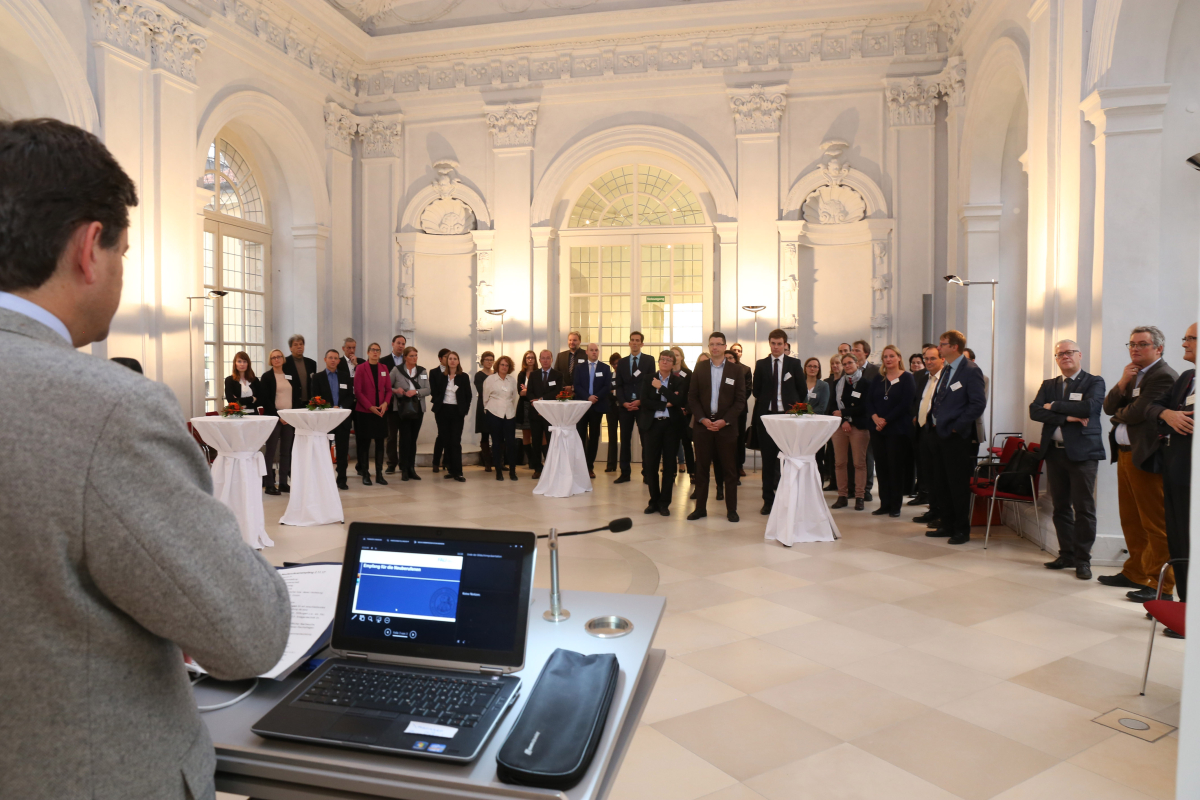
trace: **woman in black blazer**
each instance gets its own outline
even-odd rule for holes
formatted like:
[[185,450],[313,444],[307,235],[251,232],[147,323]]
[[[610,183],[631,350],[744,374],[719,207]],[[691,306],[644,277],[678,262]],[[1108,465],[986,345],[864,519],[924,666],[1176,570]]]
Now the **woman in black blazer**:
[[443,443],[443,461],[446,472],[443,479],[453,479],[459,482],[466,482],[463,475],[461,439],[465,417],[469,414],[473,395],[471,380],[462,372],[460,358],[456,352],[450,350],[445,357],[445,371],[435,369],[430,375],[430,395],[438,431],[438,437]]
[[260,395],[260,382],[256,377],[251,366],[249,355],[242,350],[234,354],[232,374],[225,378],[224,385],[226,403],[237,403],[247,410],[253,409],[260,404],[258,399]]
[[879,483],[880,508],[871,513],[875,515],[887,514],[899,518],[905,487],[905,480],[912,462],[912,413],[911,409],[915,395],[915,381],[912,375],[904,370],[904,360],[897,348],[888,344],[881,352],[883,365],[879,375],[868,388],[866,394],[866,409]]

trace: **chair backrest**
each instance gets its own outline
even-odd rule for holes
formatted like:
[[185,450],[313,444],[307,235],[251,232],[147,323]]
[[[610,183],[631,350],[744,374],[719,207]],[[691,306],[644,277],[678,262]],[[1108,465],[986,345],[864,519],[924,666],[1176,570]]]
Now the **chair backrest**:
[[1004,442],[999,455],[998,460],[1002,469],[1011,459],[1024,442],[1023,436],[1009,436]]

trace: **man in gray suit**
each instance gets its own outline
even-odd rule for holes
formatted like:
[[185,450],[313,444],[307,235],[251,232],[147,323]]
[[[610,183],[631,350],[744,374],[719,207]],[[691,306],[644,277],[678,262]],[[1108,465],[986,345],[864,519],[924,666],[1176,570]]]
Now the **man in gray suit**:
[[0,519],[0,609],[0,639],[7,647],[0,666],[0,797],[109,800],[214,798],[215,754],[198,713],[182,660],[185,652],[219,678],[244,678],[269,670],[282,655],[291,619],[286,587],[271,566],[243,542],[233,513],[211,495],[211,478],[170,390],[123,367],[74,350],[105,339],[120,301],[129,206],[137,204],[136,188],[98,138],[55,120],[0,122],[0,376]]

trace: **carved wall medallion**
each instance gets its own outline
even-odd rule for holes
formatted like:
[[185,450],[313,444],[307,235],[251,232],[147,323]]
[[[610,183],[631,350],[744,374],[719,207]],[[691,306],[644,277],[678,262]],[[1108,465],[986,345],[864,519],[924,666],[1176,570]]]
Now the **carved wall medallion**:
[[453,235],[466,233],[476,228],[476,217],[469,205],[457,196],[462,185],[460,180],[453,176],[459,164],[452,160],[441,160],[432,164],[437,175],[431,184],[438,195],[421,211],[420,226],[426,234],[441,235]]
[[827,185],[819,188],[809,195],[802,208],[802,217],[805,221],[822,224],[840,224],[856,222],[866,217],[866,205],[861,195],[855,190],[843,185]]

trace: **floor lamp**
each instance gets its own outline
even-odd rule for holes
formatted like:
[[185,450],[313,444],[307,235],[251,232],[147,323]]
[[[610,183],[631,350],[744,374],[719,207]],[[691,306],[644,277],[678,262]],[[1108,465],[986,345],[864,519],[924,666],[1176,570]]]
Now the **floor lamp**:
[[189,377],[190,399],[189,405],[191,416],[195,417],[194,400],[194,367],[193,326],[193,301],[197,300],[216,299],[226,296],[229,292],[220,290],[209,290],[204,295],[187,297],[189,305]]
[[[767,307],[764,305],[745,305],[740,307],[746,311],[750,312],[754,314],[754,331],[753,354],[753,360],[756,367],[757,365],[758,322],[758,315]],[[755,473],[757,470],[757,457],[752,468]]]
[[[965,287],[976,285],[991,285],[991,354],[989,366],[989,388],[988,395],[989,420],[987,434],[990,437],[994,435],[994,403],[991,394],[991,390],[995,385],[994,376],[996,337],[996,289],[999,280],[978,281],[964,280],[956,275],[950,275],[943,277],[947,282]],[[985,445],[990,444],[990,440]]]
[[504,354],[504,316],[506,313],[506,309],[501,308],[499,309],[490,309],[484,310],[487,314],[500,317],[501,334],[500,351],[496,357],[497,359]]

